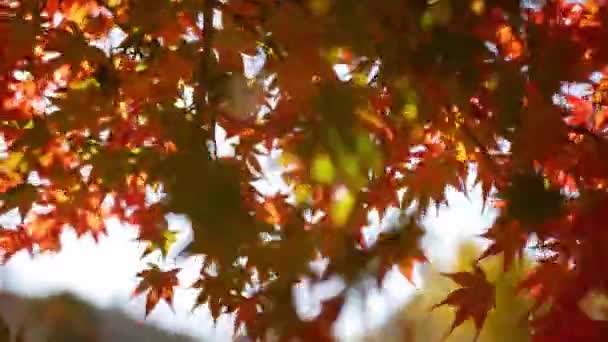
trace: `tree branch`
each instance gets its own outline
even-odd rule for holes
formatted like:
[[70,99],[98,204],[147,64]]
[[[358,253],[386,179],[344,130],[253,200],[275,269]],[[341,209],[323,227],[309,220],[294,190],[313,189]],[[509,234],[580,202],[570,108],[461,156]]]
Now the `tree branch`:
[[203,9],[203,35],[202,39],[203,47],[203,53],[200,68],[200,76],[198,88],[198,101],[197,110],[202,121],[203,112],[209,110],[210,119],[209,122],[209,134],[211,142],[211,151],[209,151],[212,159],[216,159],[217,155],[217,146],[215,130],[216,122],[216,114],[213,108],[209,108],[209,89],[211,86],[212,79],[211,75],[213,62],[213,45],[214,29],[213,24],[214,10],[217,0],[206,0]]

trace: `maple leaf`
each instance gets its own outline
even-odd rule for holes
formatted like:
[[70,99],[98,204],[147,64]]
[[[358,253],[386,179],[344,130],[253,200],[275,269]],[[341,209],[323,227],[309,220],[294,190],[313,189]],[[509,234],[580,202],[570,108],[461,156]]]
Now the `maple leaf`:
[[263,203],[256,203],[255,207],[259,217],[264,221],[269,224],[285,224],[291,215],[291,213],[293,208],[286,202],[287,196],[279,194],[272,197],[265,198]]
[[[562,152],[564,142],[567,141],[568,127],[562,117],[560,110],[548,102],[546,98],[541,96],[535,87],[530,86],[528,93],[528,103],[526,109],[520,117],[518,128],[512,141],[513,144],[511,148],[512,152],[518,157],[516,160],[526,163],[537,161],[543,162]],[[543,132],[542,139],[538,139],[538,132]]]
[[[279,85],[289,99],[299,106],[308,106],[305,102],[315,95],[315,80],[335,80],[335,75],[329,62],[324,59],[319,48],[322,26],[310,24],[320,20],[299,9],[297,4],[285,3],[275,12],[265,25],[272,33],[271,44],[266,44],[272,58],[268,62],[268,68],[277,72]],[[285,25],[287,21],[301,23],[301,25]]]
[[41,252],[50,251],[59,251],[61,248],[60,236],[64,227],[63,223],[48,216],[40,214],[42,215],[35,215],[23,225],[28,235],[31,239],[39,248]]
[[11,147],[17,150],[23,148],[30,150],[35,150],[43,148],[50,144],[53,140],[53,137],[49,131],[46,120],[40,119],[34,119],[27,124],[26,124],[22,130],[20,135]]
[[0,182],[0,192],[5,193],[11,189],[23,183],[23,178],[22,173],[27,167],[27,163],[24,162],[24,153],[14,152],[16,153],[10,153],[8,157],[3,160],[0,160],[0,179],[2,179],[2,182]]
[[166,257],[171,247],[177,240],[177,233],[166,229],[159,232],[153,232],[149,233],[141,230],[137,240],[149,241],[146,247],[142,256],[143,257],[157,250],[160,250],[162,255]]
[[552,262],[544,262],[531,271],[531,272],[518,286],[518,291],[528,290],[531,296],[535,297],[535,302],[530,311],[536,311],[544,304],[550,302],[558,302],[564,299],[572,300],[573,293],[576,302],[577,293],[576,286],[576,280],[573,272],[570,271],[567,266],[560,263]]
[[399,183],[392,172],[383,175],[372,181],[369,187],[366,202],[370,205],[376,208],[381,216],[385,214],[386,210],[390,207],[399,207],[399,198],[398,193],[399,187]]
[[148,255],[156,250],[160,250],[163,256],[167,256],[170,248],[176,240],[177,233],[168,230],[164,213],[158,203],[147,208],[140,208],[128,217],[128,222],[138,225],[138,235],[137,240],[146,242],[147,244],[146,248],[142,257]]
[[[200,277],[191,287],[194,289],[201,289],[192,308],[194,309],[206,303],[215,322],[223,312],[232,312],[241,310],[241,304],[243,310],[242,315],[243,319],[251,314],[251,310],[258,310],[250,305],[255,305],[257,294],[248,299],[236,293],[242,292],[249,278],[247,277],[248,273],[240,267],[232,265],[220,265],[223,271],[216,276],[211,275],[206,271],[212,262],[206,260],[203,264]],[[251,321],[248,323],[254,324],[253,317],[248,317]],[[235,325],[235,330],[239,327]],[[254,331],[249,331],[249,333],[254,333]]]
[[541,174],[531,173],[520,173],[513,176],[509,187],[502,192],[498,194],[498,197],[504,199],[507,203],[505,208],[507,215],[524,223],[533,224],[539,224],[550,218],[558,216],[562,211],[564,204],[564,199],[558,188],[554,188],[545,182],[545,178]]
[[572,108],[570,110],[571,116],[566,118],[568,124],[574,126],[579,125],[583,125],[587,123],[589,118],[593,112],[592,104],[590,101],[586,101],[578,97],[570,95],[566,95],[566,100]]
[[424,232],[418,224],[414,222],[408,222],[394,232],[385,233],[381,233],[373,249],[382,257],[381,265],[381,269],[377,276],[378,282],[380,285],[386,273],[394,264],[398,264],[398,269],[409,282],[414,285],[413,276],[414,264],[427,261],[425,256],[419,245],[419,241]]
[[14,208],[18,208],[20,213],[24,217],[28,213],[31,207],[38,197],[38,190],[35,186],[25,183],[27,184],[22,184],[4,193],[0,194],[0,199],[3,208],[8,209]]
[[297,279],[297,274],[306,274],[310,272],[310,262],[314,259],[320,238],[318,230],[306,230],[301,224],[301,218],[294,216],[289,222],[282,227],[282,231],[280,236],[280,240],[272,241],[266,244],[261,248],[257,249],[251,253],[251,258],[256,262],[252,264],[262,273],[280,274],[282,281],[289,283]]
[[302,322],[293,330],[288,332],[287,336],[293,337],[307,341],[312,341],[329,342],[334,341],[334,338],[332,330],[333,325],[340,313],[345,301],[345,297],[343,295],[339,295],[321,303],[321,312],[315,319],[309,322]]
[[403,183],[407,189],[403,200],[404,202],[403,206],[406,207],[414,200],[418,200],[418,212],[425,212],[433,201],[437,208],[446,202],[445,192],[448,184],[458,190],[463,190],[463,179],[466,172],[466,165],[459,161],[451,155],[446,155],[442,154],[436,157],[432,156],[426,158],[412,170],[407,170]]
[[238,306],[237,313],[235,317],[234,327],[235,333],[241,325],[245,326],[249,334],[253,334],[256,329],[257,323],[257,319],[259,315],[259,308],[260,304],[258,300],[255,296],[250,298],[245,298]]
[[65,64],[69,64],[73,70],[78,70],[81,64],[85,61],[94,65],[101,64],[106,58],[102,50],[90,44],[84,34],[75,23],[70,22],[66,25],[70,28],[66,30],[53,30],[47,37],[45,48],[49,51],[56,51],[60,53],[61,57],[55,59],[45,66],[53,70]]
[[156,265],[151,264],[149,268],[138,273],[137,276],[142,279],[134,291],[134,297],[147,291],[145,314],[147,317],[161,299],[171,306],[172,304],[174,289],[179,283],[176,274],[182,270],[177,268],[166,271],[163,271]]
[[490,240],[492,243],[482,254],[477,260],[481,260],[487,257],[501,253],[503,253],[503,268],[505,272],[509,270],[514,258],[522,258],[524,248],[528,239],[528,232],[524,230],[522,226],[517,222],[499,218],[488,231],[480,236]]
[[434,309],[444,305],[448,305],[456,307],[456,312],[455,317],[448,332],[447,331],[446,338],[457,327],[461,325],[465,320],[469,318],[473,319],[477,332],[475,336],[475,341],[478,338],[486,318],[489,311],[495,307],[495,290],[494,285],[487,281],[485,274],[478,265],[474,265],[474,272],[460,272],[442,275],[447,277],[462,287],[453,291],[441,302],[431,307]]
[[4,229],[0,230],[0,264],[3,264],[11,258],[15,254],[21,250],[25,249],[31,253],[33,249],[33,241],[23,226],[19,226],[16,230],[12,230]]
[[[204,286],[197,303],[208,302],[215,320],[224,312],[237,312],[237,324],[246,324],[249,336],[259,337],[272,328],[280,339],[331,340],[330,329],[338,314],[342,298],[326,303],[320,322],[300,322],[292,304],[291,286],[305,275],[315,278],[309,263],[322,257],[328,264],[320,279],[341,275],[349,287],[379,259],[374,275],[380,280],[395,263],[411,282],[413,265],[424,260],[418,227],[382,234],[374,246],[366,246],[362,228],[370,211],[419,204],[412,216],[418,221],[431,204],[446,205],[446,186],[467,193],[466,179],[475,165],[485,204],[495,188],[504,205],[499,220],[482,236],[491,241],[481,258],[504,253],[504,272],[524,252],[528,235],[533,232],[558,266],[541,265],[520,285],[536,296],[539,303],[551,303],[548,314],[534,321],[574,322],[575,328],[562,330],[571,340],[596,339],[604,331],[580,318],[573,305],[591,287],[606,287],[604,204],[588,205],[590,194],[603,193],[608,185],[606,125],[608,94],[605,1],[543,1],[530,5],[509,0],[458,1],[369,1],[183,0],[179,1],[119,0],[23,0],[0,6],[0,159],[0,196],[3,212],[15,206],[26,218],[21,228],[0,231],[0,255],[6,260],[19,250],[58,251],[64,227],[72,226],[80,236],[90,231],[95,239],[105,231],[104,219],[111,215],[138,226],[138,239],[147,242],[146,253],[158,248],[165,254],[175,236],[167,230],[164,214],[172,212],[188,215],[195,235],[189,252],[204,256],[218,273],[196,285]],[[458,307],[451,331],[471,317],[480,331],[493,298],[492,288],[478,270],[450,275],[461,286],[442,303]],[[255,189],[251,181],[267,176],[255,155],[280,151],[287,161],[281,170],[296,199]],[[149,291],[146,316],[161,298],[169,303],[176,275],[153,267],[143,272],[139,292]],[[238,138],[234,157],[217,159],[217,125]],[[590,99],[564,89],[565,82],[584,88],[595,82]],[[239,295],[259,277],[262,288],[250,299]],[[149,205],[149,185],[164,193],[159,203]],[[560,339],[548,330],[532,334],[534,339]],[[35,202],[51,208],[44,214],[30,210]],[[243,55],[255,56],[255,71],[251,70]],[[109,210],[101,203],[106,199],[115,201]]]
[[548,314],[534,320],[532,325],[535,330],[532,341],[537,342],[568,342],[572,341],[591,342],[603,342],[608,333],[608,322],[601,320],[597,321],[591,319],[577,307],[566,310],[553,310]]

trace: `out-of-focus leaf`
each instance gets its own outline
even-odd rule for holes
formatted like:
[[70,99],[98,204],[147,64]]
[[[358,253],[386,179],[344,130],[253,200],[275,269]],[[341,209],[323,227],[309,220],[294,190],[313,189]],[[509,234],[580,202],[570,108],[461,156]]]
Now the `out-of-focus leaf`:
[[7,209],[18,208],[21,215],[24,216],[28,213],[33,204],[38,198],[38,191],[36,187],[30,184],[25,183],[18,186],[0,195],[0,201],[2,201],[2,208]]
[[525,223],[537,224],[543,222],[547,219],[554,217],[560,214],[564,204],[564,200],[559,189],[550,186],[541,175],[525,173],[513,175],[510,186],[498,196],[506,201],[506,213],[511,217]]
[[398,227],[396,231],[387,233],[381,233],[374,247],[381,256],[381,269],[378,274],[378,281],[381,284],[386,273],[393,265],[397,265],[399,270],[402,274],[410,283],[414,284],[414,264],[428,261],[420,247],[420,239],[424,233],[423,229],[415,222],[409,222]]

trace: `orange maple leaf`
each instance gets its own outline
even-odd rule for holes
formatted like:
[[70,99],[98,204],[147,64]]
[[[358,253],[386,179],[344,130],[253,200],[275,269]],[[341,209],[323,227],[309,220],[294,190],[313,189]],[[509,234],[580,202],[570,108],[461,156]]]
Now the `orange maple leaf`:
[[8,230],[6,229],[0,230],[0,264],[3,264],[11,258],[15,254],[21,250],[24,249],[28,250],[31,254],[33,247],[33,242],[31,238],[28,234],[26,230],[22,226],[15,230]]

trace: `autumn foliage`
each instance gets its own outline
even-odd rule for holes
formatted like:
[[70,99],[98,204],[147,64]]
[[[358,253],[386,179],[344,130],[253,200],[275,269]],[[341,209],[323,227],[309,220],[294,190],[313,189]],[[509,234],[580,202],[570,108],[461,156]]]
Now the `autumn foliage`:
[[[159,250],[164,257],[176,238],[166,222],[167,213],[185,214],[192,224],[194,240],[182,253],[205,257],[199,280],[190,285],[201,291],[194,306],[208,304],[215,318],[224,312],[236,313],[236,327],[245,326],[248,336],[264,338],[269,330],[286,339],[332,340],[331,325],[339,314],[348,287],[365,275],[381,279],[395,264],[410,281],[414,264],[427,261],[418,239],[425,233],[419,219],[431,209],[446,204],[446,187],[468,193],[467,175],[474,174],[485,205],[500,208],[499,217],[483,236],[490,243],[480,259],[503,254],[505,272],[532,250],[537,262],[516,292],[535,301],[528,316],[532,341],[604,341],[608,335],[608,322],[588,317],[578,304],[591,291],[608,291],[608,139],[608,3],[603,0],[570,1],[462,0],[20,0],[0,2],[0,189],[3,213],[17,209],[22,224],[0,230],[0,257],[4,263],[20,250],[35,254],[61,250],[60,234],[70,226],[80,235],[102,236],[108,217],[135,226],[148,254]],[[494,286],[476,264],[472,271],[445,275],[461,286],[437,305],[452,305],[457,313],[451,331],[470,318],[480,331],[488,313],[496,308]],[[295,312],[291,288],[304,278],[317,282],[337,276],[346,281],[345,291],[326,303],[316,321],[302,321]],[[171,303],[179,269],[143,269],[136,293],[147,293],[146,314],[161,300]],[[393,229],[372,237],[366,227],[369,212],[375,210],[383,216],[389,207],[403,211]],[[267,159],[277,161],[286,190],[270,191],[254,184],[267,178]],[[237,141],[232,154],[222,146],[220,130]],[[310,262],[324,260],[328,266],[314,272]]]

